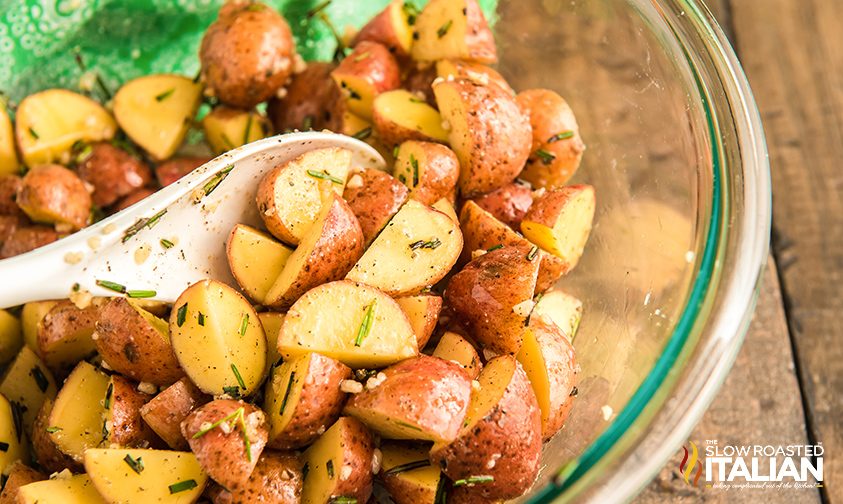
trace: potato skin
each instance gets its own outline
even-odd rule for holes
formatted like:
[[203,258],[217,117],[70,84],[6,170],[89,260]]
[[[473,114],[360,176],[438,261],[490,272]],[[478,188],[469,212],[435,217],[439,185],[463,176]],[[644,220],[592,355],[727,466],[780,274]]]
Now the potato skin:
[[[37,337],[38,353],[45,365],[58,377],[66,376],[77,363],[68,361],[63,345],[75,333],[82,331],[88,331],[92,333],[101,312],[102,306],[100,301],[96,300],[87,307],[80,309],[68,300],[62,300],[52,307],[38,325]],[[80,361],[94,352],[94,344],[90,337],[83,344],[89,350],[81,355],[75,355]],[[80,347],[77,351],[84,351]]]
[[[350,45],[353,47],[364,41],[375,42],[381,44],[398,57],[404,59],[408,57],[410,48],[401,41],[400,36],[393,23],[393,9],[403,9],[403,3],[393,1],[385,8],[366,23],[355,36]],[[406,15],[402,16],[406,20]]]
[[24,216],[0,215],[0,251],[6,241],[14,234],[17,229],[26,225],[28,221]]
[[[492,475],[495,480],[474,486],[478,494],[488,500],[514,498],[523,494],[532,484],[538,474],[541,452],[541,416],[537,401],[529,380],[522,367],[515,361],[515,370],[502,397],[483,419],[479,420],[474,427],[465,431],[452,443],[431,452],[431,463],[439,465],[447,476],[454,481],[481,474]],[[504,355],[492,358],[515,360],[513,356]]]
[[445,302],[468,331],[481,345],[500,353],[516,353],[520,348],[523,337],[522,333],[529,310],[524,313],[516,313],[514,306],[533,299],[540,261],[537,253],[532,260],[528,259],[531,249],[525,246],[506,246],[487,253],[469,262],[464,269],[452,277],[443,295]]
[[16,228],[4,242],[0,250],[0,259],[8,258],[25,253],[58,240],[63,236],[50,227],[38,225],[34,225]]
[[295,47],[291,31],[285,19],[273,9],[262,4],[238,1],[229,3],[221,10],[218,18],[206,31],[201,44],[199,55],[204,79],[210,89],[223,102],[239,108],[249,109],[273,96],[286,82],[294,69]]
[[113,207],[113,212],[118,212],[128,208],[138,202],[155,193],[154,189],[146,188],[141,188],[134,191],[118,201]]
[[[191,450],[210,477],[227,488],[233,488],[249,479],[266,444],[268,432],[264,413],[256,407],[242,401],[226,399],[217,399],[192,411],[181,424],[182,433],[189,443]],[[198,437],[194,438],[196,434],[211,425],[235,413],[240,408],[244,408],[244,420],[251,446],[251,463],[247,458],[243,427],[240,422],[228,422],[232,428],[227,434],[220,426],[210,430]]]
[[375,94],[395,89],[400,86],[400,68],[395,58],[386,47],[379,43],[368,41],[362,41],[355,46],[353,51],[343,59],[332,74],[342,89],[342,80],[347,76],[362,77],[371,86]]
[[0,177],[0,215],[7,216],[15,216],[24,215],[16,201],[17,193],[21,185],[21,178],[16,175],[5,175]]
[[151,170],[144,162],[125,151],[107,142],[100,142],[91,146],[91,152],[77,167],[77,172],[81,179],[93,185],[94,189],[92,196],[93,204],[102,207],[113,205],[119,198],[129,195],[136,190],[149,184],[152,179]]
[[[393,216],[407,200],[409,191],[406,186],[385,172],[374,169],[367,169],[352,176],[343,193],[343,197],[359,222],[363,234],[364,242],[368,246]],[[360,178],[359,183],[356,177]]]
[[39,471],[25,465],[20,461],[16,461],[11,465],[8,477],[3,487],[2,493],[0,493],[0,504],[17,504],[18,489],[22,486],[30,483],[47,479],[47,476]]
[[[372,493],[373,483],[372,463],[375,446],[373,436],[363,424],[354,418],[347,418],[347,423],[341,441],[346,451],[346,455],[343,467],[340,471],[340,479],[335,488],[334,496],[347,496],[356,497],[358,502],[367,502]],[[344,467],[351,467],[348,477],[341,477],[346,472]]]
[[268,450],[262,453],[254,470],[248,480],[228,490],[221,488],[213,494],[212,499],[213,504],[244,504],[259,503],[296,504],[300,502],[303,483],[302,463],[296,455]]
[[53,401],[47,397],[42,405],[34,421],[31,440],[35,457],[38,463],[45,471],[50,473],[59,472],[65,469],[69,469],[73,472],[81,472],[84,470],[81,464],[75,461],[72,457],[61,452],[52,439],[50,433],[46,431],[49,426],[49,417],[53,407]]
[[[522,178],[530,182],[535,186],[550,189],[560,188],[576,173],[585,149],[573,111],[566,101],[555,92],[545,89],[531,89],[523,91],[517,95],[516,100],[523,113],[529,117],[532,133],[531,155],[521,175]],[[554,156],[552,160],[546,161],[535,154],[540,148]],[[573,133],[570,138],[554,140],[554,136],[568,132]]]
[[[418,163],[422,164],[419,184],[412,188],[411,198],[416,200],[425,205],[432,205],[442,198],[453,200],[457,183],[460,175],[460,165],[456,155],[451,149],[446,146],[431,142],[415,141],[411,140],[403,143],[399,149],[399,157],[402,157],[400,152],[406,149],[414,153],[414,157],[418,158]],[[415,152],[422,152],[416,157]]]
[[148,447],[157,441],[156,435],[142,419],[140,410],[142,406],[152,399],[151,395],[138,391],[135,383],[119,375],[112,375],[112,391],[110,405],[112,423],[109,427],[109,442],[118,444],[122,447]]
[[474,199],[478,206],[479,206],[513,229],[518,230],[521,221],[533,203],[532,189],[528,186],[516,183],[512,183],[489,193],[483,195]]
[[497,52],[494,37],[488,25],[487,21],[477,0],[465,0],[466,29],[465,42],[468,49],[467,59],[482,63],[492,64],[497,62]]
[[542,436],[544,441],[548,440],[562,428],[569,415],[576,395],[572,393],[578,381],[578,365],[573,345],[557,326],[545,323],[541,320],[535,320],[531,319],[529,325],[541,349],[547,369],[547,373],[550,384],[550,414],[542,424]]
[[16,201],[19,206],[33,221],[54,224],[60,227],[67,227],[70,231],[79,229],[86,226],[89,222],[92,205],[92,199],[84,183],[74,172],[60,165],[48,164],[33,167],[23,178],[16,195]]
[[171,159],[158,165],[155,169],[156,177],[159,183],[163,187],[168,186],[195,169],[211,160],[211,157],[180,157]]
[[145,423],[150,426],[157,435],[173,449],[184,451],[189,450],[189,444],[182,434],[180,424],[188,415],[195,408],[210,401],[210,397],[203,393],[187,378],[183,377],[155,396],[140,408],[140,413]]
[[311,128],[315,130],[330,129],[336,132],[342,116],[341,95],[338,86],[331,77],[331,73],[337,65],[326,62],[310,62],[302,72],[293,75],[283,98],[273,98],[269,101],[267,113],[276,131],[281,132],[289,130],[306,130]]
[[94,341],[98,352],[111,368],[139,382],[146,382],[161,386],[167,386],[183,377],[184,372],[179,365],[171,345],[130,303],[126,298],[117,297],[111,299],[103,306],[96,325],[97,337]]

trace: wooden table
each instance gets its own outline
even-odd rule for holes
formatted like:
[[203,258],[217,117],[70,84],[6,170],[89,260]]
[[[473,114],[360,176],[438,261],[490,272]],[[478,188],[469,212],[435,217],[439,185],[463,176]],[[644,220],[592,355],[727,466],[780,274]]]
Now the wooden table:
[[843,330],[843,171],[843,3],[838,0],[709,0],[709,6],[727,33],[742,62],[759,105],[769,147],[774,197],[773,247],[754,321],[734,368],[713,405],[691,435],[691,439],[716,439],[725,444],[778,444],[823,443],[825,484],[815,490],[768,490],[730,491],[694,488],[686,485],[675,468],[681,455],[634,501],[641,504],[668,502],[763,502],[767,504],[808,502],[843,503]]

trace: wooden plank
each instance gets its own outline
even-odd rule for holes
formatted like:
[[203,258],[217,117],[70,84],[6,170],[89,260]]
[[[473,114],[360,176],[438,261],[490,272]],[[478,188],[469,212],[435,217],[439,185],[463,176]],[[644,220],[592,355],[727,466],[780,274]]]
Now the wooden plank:
[[731,0],[732,23],[736,32],[737,48],[760,108],[765,125],[772,167],[774,195],[774,249],[779,269],[788,321],[796,352],[797,365],[807,406],[809,432],[826,450],[824,495],[831,504],[843,503],[843,347],[839,321],[843,308],[843,226],[839,223],[843,210],[843,72],[843,13],[839,2],[824,0]]
[[[774,263],[770,259],[767,269],[753,322],[733,369],[708,411],[689,438],[702,447],[706,440],[717,440],[720,445],[734,445],[761,444],[783,445],[805,443],[807,439],[798,382],[794,370],[790,343]],[[815,489],[772,489],[730,490],[693,487],[685,483],[678,469],[683,454],[680,450],[650,485],[635,500],[636,504],[716,502],[746,504],[761,502],[768,504],[815,503],[820,501],[819,491]]]

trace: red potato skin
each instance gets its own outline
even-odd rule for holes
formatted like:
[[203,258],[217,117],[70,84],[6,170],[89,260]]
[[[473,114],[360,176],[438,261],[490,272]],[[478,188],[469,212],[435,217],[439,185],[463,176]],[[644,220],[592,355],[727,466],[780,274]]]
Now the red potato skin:
[[23,216],[23,213],[16,202],[17,193],[21,185],[21,178],[15,175],[0,176],[0,215],[5,216]]
[[[58,351],[70,333],[83,330],[93,330],[102,308],[101,302],[95,299],[93,303],[84,308],[79,308],[69,300],[63,300],[54,305],[38,325],[37,336],[38,354],[44,363],[56,377],[66,377],[77,363],[59,359]],[[79,355],[80,359],[87,356]]]
[[[200,464],[209,476],[226,488],[233,488],[247,481],[252,473],[267,442],[268,432],[264,413],[256,407],[242,401],[226,399],[217,399],[192,411],[181,424],[182,433]],[[241,407],[244,408],[245,423],[251,445],[251,463],[247,457],[242,426],[239,420],[227,434],[219,427],[210,430],[198,437],[193,437],[208,426],[229,416]]]
[[25,465],[21,461],[17,461],[12,464],[6,481],[0,494],[0,504],[17,504],[17,497],[19,492],[19,488],[27,484],[47,479],[47,476],[40,472]]
[[[366,246],[370,244],[394,215],[407,200],[409,191],[406,186],[385,172],[374,169],[368,169],[351,176],[344,191],[343,196],[360,224]],[[359,187],[355,181],[359,176],[361,180]]]
[[48,164],[33,167],[23,178],[16,194],[16,201],[23,211],[32,217],[27,208],[46,209],[60,217],[61,224],[75,230],[85,227],[89,221],[93,202],[85,184],[74,172],[60,165]]
[[342,121],[341,96],[338,86],[331,77],[331,72],[336,68],[336,64],[325,62],[310,62],[302,72],[294,75],[286,89],[286,93],[283,98],[272,98],[268,105],[267,114],[277,132],[308,129],[308,122],[311,129],[318,131],[324,129],[336,131]]
[[395,58],[385,46],[371,41],[363,41],[356,45],[353,51],[343,59],[337,68],[333,70],[332,75],[342,89],[342,81],[344,77],[363,77],[372,87],[376,95],[400,87],[400,68]]
[[209,157],[181,157],[179,158],[174,158],[157,166],[155,170],[157,180],[162,187],[166,187],[212,159]]
[[118,212],[128,208],[138,202],[155,193],[155,190],[148,188],[140,188],[129,194],[120,200],[114,205],[113,210],[114,212]]
[[460,165],[456,155],[449,147],[437,143],[414,141],[403,142],[411,147],[413,151],[417,150],[425,152],[419,161],[425,164],[419,184],[412,192],[412,198],[428,206],[432,205],[442,198],[446,198],[453,201],[455,190],[460,174]]
[[42,405],[33,424],[32,435],[31,441],[35,458],[40,466],[48,473],[60,472],[66,468],[75,473],[84,472],[84,468],[70,456],[65,454],[56,446],[47,430],[49,423],[49,418],[53,405],[53,401],[47,398]]
[[298,457],[292,454],[267,450],[262,453],[254,470],[247,481],[230,489],[226,489],[218,486],[211,491],[211,503],[216,504],[243,504],[252,503],[299,504],[303,485],[302,464]]
[[81,179],[94,186],[92,197],[93,203],[100,207],[110,206],[120,199],[149,184],[153,178],[150,168],[144,162],[125,151],[107,142],[100,142],[91,146],[91,152],[77,167],[77,171]]
[[481,485],[452,487],[448,492],[448,504],[501,504],[505,501],[497,499],[491,500],[484,496],[482,491],[479,487],[483,485]]
[[432,84],[437,76],[436,66],[432,64],[413,66],[407,73],[404,79],[401,87],[423,98],[432,107],[437,108],[436,100],[432,88]]
[[548,367],[548,376],[551,377],[550,400],[552,412],[550,416],[542,426],[542,436],[544,441],[551,439],[563,426],[568,417],[576,396],[573,391],[578,382],[578,366],[574,348],[559,328],[531,318],[529,326],[533,331],[540,346],[546,348],[543,353],[552,357],[552,359],[544,359]]
[[360,30],[355,36],[352,41],[351,46],[354,47],[362,42],[366,41],[378,43],[384,46],[392,53],[400,58],[405,58],[409,57],[409,47],[404,47],[401,43],[396,28],[393,23],[392,12],[393,9],[402,9],[403,2],[391,2],[386,8],[374,17],[365,25]]
[[372,494],[373,484],[372,462],[374,454],[375,444],[372,434],[362,423],[353,418],[347,418],[346,427],[343,431],[341,442],[344,447],[353,449],[344,451],[346,455],[341,472],[345,472],[346,466],[351,468],[350,475],[347,479],[341,477],[335,488],[334,496],[344,496],[355,497],[358,503],[368,502]]
[[143,421],[140,410],[152,397],[151,395],[138,391],[135,383],[119,375],[112,375],[112,397],[110,405],[112,412],[112,422],[109,433],[109,441],[123,447],[139,447],[143,448],[160,444],[157,437],[150,427]]
[[6,241],[14,234],[17,229],[27,225],[28,220],[22,216],[0,215],[0,251]]
[[496,63],[498,59],[494,36],[480,7],[477,0],[466,0],[465,12],[467,25],[466,30],[465,42],[468,48],[468,59],[479,63],[492,64]]
[[168,445],[175,450],[185,451],[189,449],[189,445],[181,431],[180,424],[195,408],[210,401],[211,397],[201,392],[188,378],[184,377],[170,386],[140,407],[139,411],[145,423]]
[[512,183],[503,187],[474,199],[478,206],[479,206],[510,227],[515,230],[519,229],[520,224],[533,202],[532,190],[528,186],[516,183]]
[[11,233],[0,248],[0,259],[12,257],[25,253],[58,240],[62,235],[56,232],[52,227],[36,225],[17,228]]

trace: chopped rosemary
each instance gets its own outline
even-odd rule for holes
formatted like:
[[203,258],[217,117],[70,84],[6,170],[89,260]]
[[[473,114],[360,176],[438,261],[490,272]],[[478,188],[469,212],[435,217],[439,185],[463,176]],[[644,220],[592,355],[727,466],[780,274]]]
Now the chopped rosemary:
[[361,346],[364,339],[368,336],[371,331],[372,324],[374,320],[374,312],[377,300],[375,298],[367,308],[360,326],[354,343],[357,347]]
[[174,247],[174,243],[168,239],[162,238],[160,241],[161,246],[166,249],[168,249]]
[[251,451],[251,442],[249,438],[245,421],[245,410],[242,406],[231,414],[215,422],[209,426],[196,432],[192,437],[192,439],[198,439],[221,425],[230,421],[233,421],[235,425],[239,422],[242,432],[247,458],[251,463],[252,458]]
[[538,247],[534,245],[530,250],[525,258],[529,261],[533,261],[537,255],[538,253]]
[[245,335],[248,328],[249,322],[249,314],[244,314],[242,318],[241,319],[241,323],[238,331],[241,336]]
[[38,140],[40,137],[38,133],[31,127],[29,127],[28,130],[29,134],[35,139]]
[[190,490],[197,487],[198,485],[195,480],[189,479],[168,486],[170,494],[175,494],[184,491]]
[[103,405],[106,410],[110,410],[111,401],[113,393],[113,383],[109,383],[106,393]]
[[343,180],[337,177],[332,176],[325,171],[307,170],[306,173],[310,176],[319,179],[328,180],[336,184],[341,185],[345,184]]
[[540,159],[544,165],[548,165],[556,159],[556,155],[543,149],[538,149],[535,153]]
[[480,475],[478,476],[471,476],[467,478],[454,481],[453,485],[454,487],[465,486],[471,486],[482,483],[486,483],[494,481],[494,477],[490,475]]
[[388,470],[383,473],[384,476],[389,475],[396,474],[424,467],[430,466],[430,461],[426,459],[425,460],[421,460],[410,462],[396,466]]
[[329,459],[326,463],[326,469],[330,480],[334,478],[334,471],[333,460]]
[[178,308],[177,313],[177,326],[181,328],[186,319],[188,303],[184,303],[181,307]]
[[169,97],[175,92],[175,88],[171,88],[155,96],[155,100],[159,102],[163,101]]
[[20,441],[23,431],[23,416],[28,407],[23,405],[16,401],[10,401],[13,422],[17,439]]
[[414,430],[418,431],[422,431],[422,429],[414,425],[401,421],[396,421],[395,423],[400,426],[408,428]]
[[492,251],[500,249],[504,247],[504,245],[502,244],[498,244],[488,249],[487,248],[487,252],[492,252]]
[[427,102],[423,99],[415,96],[413,96],[409,98],[410,103],[414,103],[423,104]]
[[10,444],[5,442],[0,442],[0,451],[5,452],[7,452],[10,446]]
[[446,487],[447,478],[440,474],[434,499],[434,504],[447,504],[447,485]]
[[416,24],[415,23],[419,14],[418,8],[412,3],[405,1],[402,6],[402,9],[406,17],[408,25],[412,26]]
[[124,243],[143,229],[146,228],[151,228],[158,223],[161,218],[167,211],[167,209],[163,209],[149,218],[142,218],[137,220],[133,225],[126,229],[122,241]]
[[[106,101],[111,99],[112,95],[110,91],[105,84],[99,72],[94,72],[95,80],[97,85],[102,93],[106,99]],[[77,64],[82,72],[88,71],[83,61],[81,55],[77,50],[74,55]]]
[[120,284],[106,280],[96,280],[96,285],[119,293],[126,293],[126,287]]
[[398,175],[398,180],[403,183],[406,184],[406,177],[403,173]]
[[392,151],[393,157],[397,158],[399,153],[400,147],[401,146],[397,145],[393,148],[393,153]]
[[205,314],[200,311],[199,310],[197,317],[197,321],[200,326],[204,326],[205,324]]
[[231,366],[232,371],[239,385],[242,389],[246,390],[247,388],[241,375],[238,369],[235,364],[232,363]]
[[37,384],[41,392],[46,392],[49,385],[49,381],[40,367],[36,365],[31,369],[30,373],[33,377]]
[[372,131],[372,127],[367,127],[363,129],[352,135],[353,137],[359,140],[363,140],[371,136]]
[[81,149],[77,155],[75,159],[76,164],[80,164],[85,161],[92,152],[92,146],[89,144],[85,144]]
[[306,115],[303,120],[302,125],[302,129],[306,131],[312,129],[314,119],[313,115]]
[[559,133],[552,136],[548,139],[547,143],[551,143],[572,138],[574,136],[574,132],[572,130],[568,130]]
[[335,496],[330,499],[329,504],[357,504],[358,500],[354,497],[342,496]]
[[295,379],[295,372],[291,372],[290,378],[287,384],[286,389],[281,405],[279,413],[281,415],[283,415],[291,392],[291,389]]
[[45,427],[45,431],[49,433],[55,433],[60,431],[63,430],[61,427],[55,426],[51,426],[46,428]]
[[[210,195],[217,187],[227,176],[233,169],[234,165],[233,164],[227,166],[214,175],[203,187],[204,196]],[[195,203],[199,203],[196,200]]]
[[331,4],[332,0],[327,0],[319,4],[314,7],[307,12],[307,18],[311,18],[320,13]]
[[434,238],[429,241],[425,241],[421,240],[411,243],[409,246],[411,250],[424,249],[435,249],[439,247],[442,243],[438,238]]
[[223,386],[223,392],[234,399],[238,399],[241,398],[241,394],[239,386]]
[[139,475],[144,469],[144,464],[141,457],[134,459],[129,453],[123,459],[130,468]]
[[156,296],[157,292],[154,290],[127,290],[126,295],[130,298],[151,298]]
[[438,38],[442,38],[443,37],[447,34],[453,23],[453,20],[448,20],[448,21],[438,28],[437,33]]
[[244,132],[243,140],[242,145],[249,143],[249,139],[251,132],[253,121],[253,116],[251,112],[248,115],[246,126]]
[[350,99],[361,100],[362,100],[362,96],[355,90],[348,88],[349,96]]
[[309,472],[309,464],[307,463],[305,463],[302,468],[302,478],[303,480],[306,479]]
[[417,160],[413,154],[411,153],[409,157],[409,161],[413,171],[413,187],[415,188],[419,183],[419,165]]

